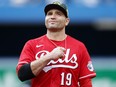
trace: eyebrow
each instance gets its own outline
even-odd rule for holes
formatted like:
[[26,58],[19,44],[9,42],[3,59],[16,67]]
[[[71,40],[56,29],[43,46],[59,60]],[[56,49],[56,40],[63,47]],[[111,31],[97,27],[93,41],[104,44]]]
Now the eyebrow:
[[[58,10],[56,10],[55,13],[60,13],[62,16],[63,14],[64,13]],[[52,13],[52,11],[48,11],[47,14]]]

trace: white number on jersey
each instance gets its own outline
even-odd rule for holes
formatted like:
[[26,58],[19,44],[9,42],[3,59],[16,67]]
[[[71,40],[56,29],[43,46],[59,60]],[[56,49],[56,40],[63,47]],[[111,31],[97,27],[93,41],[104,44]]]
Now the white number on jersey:
[[72,78],[72,74],[71,73],[67,73],[67,74],[63,72],[62,74],[61,72],[61,85],[65,85],[66,83],[67,86],[71,85]]

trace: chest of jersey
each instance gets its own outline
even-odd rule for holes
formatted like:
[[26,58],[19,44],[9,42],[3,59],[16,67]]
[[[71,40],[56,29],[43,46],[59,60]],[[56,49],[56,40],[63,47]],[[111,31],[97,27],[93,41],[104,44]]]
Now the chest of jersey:
[[[75,86],[77,87],[77,82],[78,82],[77,78],[79,74],[78,62],[78,58],[75,50],[71,50],[71,48],[67,48],[65,53],[65,57],[61,59],[62,58],[60,58],[56,60],[52,60],[44,67],[42,71],[38,77],[39,81],[38,79],[39,82],[40,80],[43,81],[43,78],[49,79],[46,84],[46,82],[40,82],[43,83],[43,85],[47,85],[46,87],[49,85],[51,85],[48,87],[75,87]],[[46,47],[43,47],[38,49],[36,54],[35,57],[37,59],[38,59],[43,56],[50,52],[53,48],[48,47],[44,48]]]

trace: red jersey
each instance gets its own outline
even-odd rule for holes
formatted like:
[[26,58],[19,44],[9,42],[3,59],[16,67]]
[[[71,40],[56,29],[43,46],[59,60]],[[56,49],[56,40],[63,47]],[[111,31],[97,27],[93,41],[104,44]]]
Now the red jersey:
[[61,41],[57,41],[49,40],[46,35],[45,35],[38,38],[30,40],[26,43],[21,53],[19,61],[17,67],[17,72],[21,66],[26,63],[29,63],[37,59],[38,59],[43,56],[52,51],[56,46],[60,46],[66,48],[65,57],[61,59],[53,60],[50,61],[43,69],[39,74],[39,75],[30,80],[32,81],[32,87],[79,87],[78,84],[79,80],[86,78],[91,78],[96,76],[96,72],[95,74],[92,64],[92,62],[89,55],[87,50],[84,44],[81,42],[75,39],[70,36],[67,36],[65,40]]

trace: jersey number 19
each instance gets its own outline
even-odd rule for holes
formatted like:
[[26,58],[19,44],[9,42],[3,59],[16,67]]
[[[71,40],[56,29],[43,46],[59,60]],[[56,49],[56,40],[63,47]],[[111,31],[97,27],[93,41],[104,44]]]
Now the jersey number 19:
[[67,85],[67,86],[71,85],[72,79],[72,74],[70,73],[66,73],[62,72],[61,75],[61,85]]

